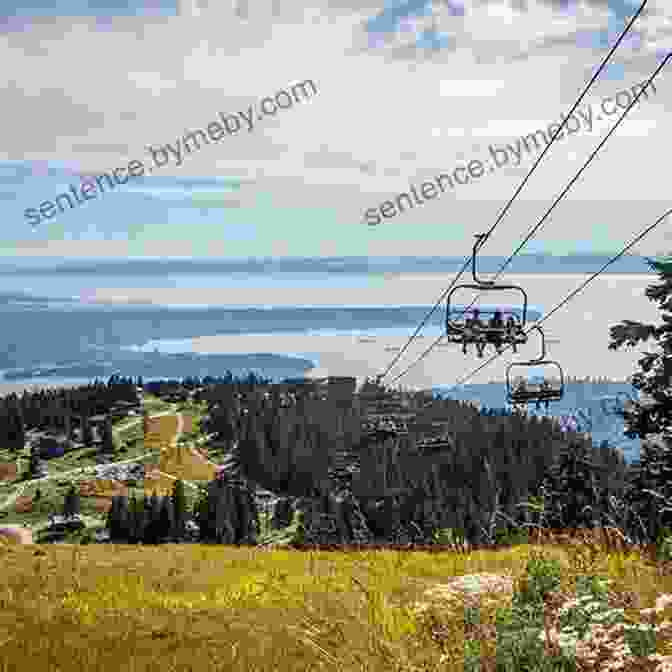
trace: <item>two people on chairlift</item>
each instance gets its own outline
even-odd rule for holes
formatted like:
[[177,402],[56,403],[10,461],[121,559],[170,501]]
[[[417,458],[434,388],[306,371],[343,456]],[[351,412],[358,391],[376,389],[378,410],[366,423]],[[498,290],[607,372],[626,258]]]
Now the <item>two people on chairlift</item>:
[[[524,397],[531,395],[523,401],[535,401],[537,410],[541,409],[541,403],[543,402],[546,410],[548,411],[549,407],[549,398],[543,400],[535,397],[534,398],[535,392],[528,387],[528,383],[524,378],[520,378],[516,382],[514,389],[514,397],[522,395]],[[542,380],[539,386],[539,394],[549,393],[552,389],[551,383],[547,380]]]
[[[479,309],[474,309],[472,318],[466,318],[462,342],[462,352],[467,355],[467,345],[472,342],[476,342],[478,357],[482,359],[486,342],[493,343],[498,354],[502,354],[502,346],[505,341],[511,343],[514,352],[518,352],[515,337],[520,329],[514,316],[510,315],[504,324],[501,310],[496,309],[493,316],[486,327],[480,319],[480,313]],[[490,333],[485,333],[487,328]]]

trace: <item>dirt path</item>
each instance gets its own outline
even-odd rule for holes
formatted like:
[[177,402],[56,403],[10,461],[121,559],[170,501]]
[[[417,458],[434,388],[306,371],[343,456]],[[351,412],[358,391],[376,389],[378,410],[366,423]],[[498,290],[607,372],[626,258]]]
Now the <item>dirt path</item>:
[[171,440],[172,445],[176,445],[178,441],[181,437],[183,433],[184,427],[184,419],[183,414],[177,412],[177,425],[176,432],[174,436]]

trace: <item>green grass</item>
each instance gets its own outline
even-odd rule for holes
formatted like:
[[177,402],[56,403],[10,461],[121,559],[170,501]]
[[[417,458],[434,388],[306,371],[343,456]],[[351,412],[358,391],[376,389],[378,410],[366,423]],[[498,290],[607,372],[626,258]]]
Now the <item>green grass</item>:
[[[336,671],[398,672],[486,670],[505,672],[572,670],[550,635],[557,628],[566,632],[583,621],[574,608],[561,616],[568,599],[584,596],[603,605],[592,614],[612,612],[626,598],[635,597],[636,606],[624,608],[626,620],[639,624],[646,619],[639,609],[653,606],[658,596],[672,593],[672,579],[635,554],[594,555],[589,571],[610,578],[608,594],[579,593],[578,579],[588,571],[567,548],[522,546],[508,550],[434,554],[379,551],[352,553],[301,552],[200,545],[93,545],[81,546],[41,546],[37,558],[34,547],[0,547],[3,576],[0,590],[3,618],[0,622],[0,672],[20,669],[28,659],[36,669],[101,672],[113,669],[132,669],[138,672],[216,671],[230,669],[283,672]],[[427,591],[446,586],[451,578],[468,574],[495,574],[512,578],[515,595],[457,596],[456,601],[432,598]],[[618,655],[617,640],[588,647],[597,656],[594,664],[579,669],[607,670],[607,661]],[[625,672],[656,669],[642,656],[630,656],[619,669]],[[672,633],[660,632],[653,646],[659,654],[669,653]],[[672,612],[667,606],[656,617],[659,623]],[[545,603],[538,602],[534,591],[543,587]]]
[[153,395],[145,394],[143,402],[143,408],[149,412],[150,414],[165,411],[174,410],[175,404],[161,400],[161,399]]

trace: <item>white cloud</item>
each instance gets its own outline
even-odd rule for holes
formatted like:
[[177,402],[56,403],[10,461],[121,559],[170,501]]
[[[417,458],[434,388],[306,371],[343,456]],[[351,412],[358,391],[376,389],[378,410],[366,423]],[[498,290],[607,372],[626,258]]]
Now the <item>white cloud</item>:
[[485,98],[495,97],[504,90],[506,83],[502,81],[476,80],[442,80],[440,83],[440,96],[450,98],[459,97],[474,98],[487,97]]
[[[607,52],[575,46],[575,32],[607,27],[607,9],[582,3],[574,12],[562,13],[548,3],[532,0],[526,13],[503,3],[465,3],[465,17],[455,17],[440,6],[432,20],[455,39],[455,46],[428,59],[418,53],[392,58],[388,49],[367,49],[363,23],[377,8],[324,2],[309,9],[287,3],[265,9],[262,3],[250,5],[247,20],[236,19],[234,6],[193,2],[181,17],[156,20],[130,19],[103,33],[83,19],[64,19],[0,38],[0,60],[15,65],[0,72],[4,122],[0,131],[0,160],[26,158],[65,159],[93,173],[124,165],[130,159],[146,159],[146,146],[173,142],[189,129],[204,128],[221,113],[235,113],[292,83],[313,78],[319,94],[258,124],[255,129],[201,149],[180,166],[164,166],[160,175],[249,175],[264,180],[256,188],[271,194],[272,201],[333,209],[344,222],[360,222],[363,210],[407,188],[418,176],[437,174],[486,151],[488,141],[513,140],[561,118],[587,83],[586,64],[593,70]],[[618,130],[608,156],[597,160],[579,197],[595,203],[661,199],[671,132],[666,121],[672,101],[662,73],[657,95],[630,116]],[[475,230],[487,229],[496,217],[498,201],[511,195],[532,163],[532,157],[518,169],[502,171],[405,215],[390,226],[411,227],[417,222],[444,222],[446,217],[471,222]],[[531,213],[541,212],[550,195],[556,195],[596,144],[596,137],[580,134],[554,151],[519,198],[532,204]],[[602,82],[589,97],[594,102],[642,79],[637,70],[652,71],[650,52],[668,39],[670,7],[658,2],[642,25],[647,61],[641,53],[625,65],[625,81]],[[389,247],[405,253],[408,241],[385,243],[382,227],[370,251],[374,255]],[[636,224],[614,209],[614,237],[623,238]],[[636,181],[622,166],[643,165],[654,177]],[[522,44],[534,57],[511,62],[508,58],[520,53]],[[510,234],[501,236],[497,245],[510,252]],[[434,242],[413,242],[433,255]],[[560,212],[553,226],[566,226]],[[473,149],[474,138],[483,139],[480,150]],[[49,48],[47,60],[40,48]]]

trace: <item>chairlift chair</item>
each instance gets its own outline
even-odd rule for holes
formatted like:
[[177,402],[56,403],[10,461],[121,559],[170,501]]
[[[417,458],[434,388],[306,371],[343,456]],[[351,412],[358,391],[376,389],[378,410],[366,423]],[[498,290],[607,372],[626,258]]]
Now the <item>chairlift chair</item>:
[[[478,250],[488,234],[477,234],[472,255],[472,276],[475,284],[465,284],[454,287],[448,295],[446,309],[446,332],[447,342],[458,344],[482,342],[488,343],[498,339],[502,344],[506,343],[514,345],[527,343],[527,336],[524,332],[527,316],[528,299],[525,290],[521,287],[514,285],[500,285],[491,280],[482,280],[477,277],[476,270],[476,258]],[[465,314],[466,310],[451,309],[451,300],[454,293],[461,289],[466,289],[486,291],[507,291],[514,290],[520,293],[522,297],[521,316],[520,322],[516,325],[516,330],[512,335],[507,328],[494,328],[486,326],[482,328],[467,329]],[[499,311],[504,315],[508,311]],[[484,311],[480,313],[494,311]]]
[[[532,327],[540,333],[542,349],[541,354],[538,358],[527,361],[511,363],[507,368],[506,374],[507,394],[507,401],[514,405],[522,405],[536,401],[538,408],[542,402],[548,407],[549,402],[562,400],[564,392],[564,371],[558,362],[546,359],[546,349],[544,331],[538,326]],[[536,367],[545,365],[552,365],[559,371],[559,384],[555,385],[545,379],[538,385],[528,383],[523,380],[524,385],[515,386],[511,373],[514,367]]]

